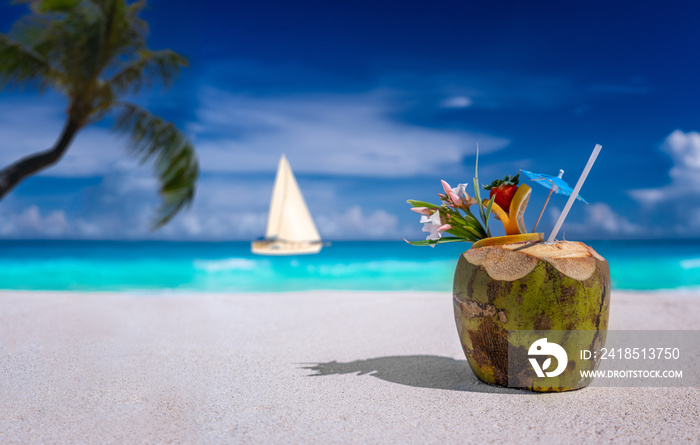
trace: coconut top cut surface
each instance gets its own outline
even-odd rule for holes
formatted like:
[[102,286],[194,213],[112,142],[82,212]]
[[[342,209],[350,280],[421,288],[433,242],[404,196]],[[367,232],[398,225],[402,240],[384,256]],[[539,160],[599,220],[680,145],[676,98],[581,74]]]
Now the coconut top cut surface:
[[535,244],[516,243],[485,247],[467,250],[463,255],[468,262],[477,266],[483,266],[490,277],[496,280],[512,281],[522,278],[531,272],[540,261],[546,261],[553,265],[560,273],[580,281],[589,278],[595,271],[597,262],[605,262],[604,258],[598,254],[595,250],[581,242],[560,241],[550,244],[541,243]]

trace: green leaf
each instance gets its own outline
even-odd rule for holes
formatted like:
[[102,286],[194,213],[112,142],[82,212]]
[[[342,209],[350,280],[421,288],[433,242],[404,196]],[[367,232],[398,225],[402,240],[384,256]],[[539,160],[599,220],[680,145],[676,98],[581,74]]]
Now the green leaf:
[[446,243],[459,242],[471,242],[471,241],[463,238],[451,237],[446,237],[436,240],[411,241],[401,238],[408,243],[415,246],[430,246],[438,244]]
[[35,6],[38,11],[43,13],[52,12],[62,12],[67,11],[76,7],[80,2],[80,0],[43,0],[32,2]]
[[480,235],[477,227],[472,228],[470,223],[469,223],[462,218],[460,214],[456,213],[450,215],[449,223],[453,228],[453,229],[446,231],[458,237],[464,237],[472,241],[476,241],[484,237]]
[[15,0],[11,3],[21,4],[25,3],[30,5],[31,10],[35,13],[39,14],[43,13],[60,12],[65,12],[78,6],[81,0]]
[[510,176],[506,175],[503,179],[497,179],[490,184],[482,187],[486,190],[491,190],[499,187],[502,185],[517,185],[519,182],[519,173],[514,176]]
[[489,230],[489,221],[496,195],[493,195],[489,201],[485,214],[486,216],[486,221],[485,221],[487,233]]
[[128,64],[112,77],[109,82],[116,91],[121,94],[131,93],[135,93],[144,87],[151,87],[155,79],[160,80],[165,87],[171,85],[179,73],[181,67],[186,67],[188,64],[187,59],[170,50],[153,51],[147,50],[141,50],[138,55],[138,59]]
[[440,208],[441,206],[422,201],[412,200],[408,199],[407,202],[409,204],[413,207],[421,207],[436,208]]
[[127,134],[130,139],[132,152],[140,157],[142,162],[154,160],[154,169],[160,183],[160,192],[163,202],[158,211],[158,216],[153,226],[154,230],[166,224],[184,207],[191,204],[194,197],[195,185],[199,171],[198,161],[193,147],[187,138],[171,123],[132,104],[121,104],[122,108],[116,120],[116,129]]
[[475,190],[475,196],[478,202],[477,204],[479,207],[479,211],[482,221],[487,228],[488,225],[485,213],[482,205],[482,201],[479,189],[478,176],[473,179],[475,186],[474,184]]
[[462,225],[466,224],[466,221],[462,218],[460,213],[455,212],[451,212],[447,215],[449,215],[449,224],[453,224]]
[[461,225],[452,225],[451,229],[445,232],[458,238],[463,238],[472,242],[478,240],[478,238],[475,239],[474,235],[470,231],[466,230],[465,226]]
[[22,89],[22,88],[35,86],[42,90],[46,87],[48,83],[47,78],[54,74],[47,60],[31,48],[0,33],[0,89],[6,86]]
[[481,234],[481,238],[486,237],[486,231],[482,225],[470,211],[466,211],[464,217],[465,223],[476,230]]
[[475,239],[473,240],[476,241],[482,239],[485,237],[484,235],[473,228],[469,226],[464,226],[465,229],[469,231],[473,235]]
[[475,176],[473,180],[475,192],[475,196],[478,202],[479,210],[482,221],[485,227],[486,237],[491,237],[490,231],[488,227],[488,220],[486,216],[482,205],[482,201],[480,193],[480,185],[478,177],[478,164],[479,148],[477,143],[477,148],[475,168]]

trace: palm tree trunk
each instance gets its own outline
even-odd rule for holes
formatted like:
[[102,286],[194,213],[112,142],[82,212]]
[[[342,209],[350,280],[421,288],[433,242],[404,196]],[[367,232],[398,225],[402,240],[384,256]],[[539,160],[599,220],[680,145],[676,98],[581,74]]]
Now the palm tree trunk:
[[59,161],[70,145],[74,137],[80,129],[81,125],[69,119],[64,128],[57,142],[51,149],[31,155],[21,159],[13,164],[0,171],[0,200],[17,185],[26,178],[54,164]]

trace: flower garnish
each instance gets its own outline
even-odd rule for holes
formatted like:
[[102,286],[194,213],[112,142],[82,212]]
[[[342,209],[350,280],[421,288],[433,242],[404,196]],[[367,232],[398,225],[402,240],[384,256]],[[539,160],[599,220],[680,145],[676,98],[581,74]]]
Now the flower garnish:
[[422,231],[429,233],[427,240],[433,240],[437,241],[442,237],[442,233],[446,231],[451,229],[451,225],[443,223],[441,216],[439,211],[434,211],[432,215],[430,216],[423,215],[419,221],[424,224]]
[[[442,204],[438,205],[426,202],[413,200],[406,201],[412,206],[411,210],[422,215],[420,221],[424,226],[422,231],[429,233],[425,241],[406,241],[414,245],[434,245],[439,243],[463,241],[474,242],[491,236],[488,226],[488,221],[493,204],[493,198],[482,206],[480,202],[478,174],[478,146],[477,148],[477,169],[475,173],[474,184],[476,197],[471,197],[466,191],[467,183],[461,183],[456,187],[452,187],[446,181],[440,180],[445,194],[438,194]],[[470,207],[478,203],[481,223],[471,211]],[[452,236],[442,236],[446,233]]]

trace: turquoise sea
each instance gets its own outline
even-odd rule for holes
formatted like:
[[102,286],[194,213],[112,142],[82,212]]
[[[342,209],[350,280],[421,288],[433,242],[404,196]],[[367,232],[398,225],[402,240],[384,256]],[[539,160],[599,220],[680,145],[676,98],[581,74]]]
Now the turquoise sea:
[[[317,255],[286,257],[266,257],[251,255],[249,242],[162,242],[150,241],[128,242],[106,241],[8,241],[0,241],[0,289],[93,291],[172,290],[218,292],[269,292],[320,289],[345,290],[425,290],[450,291],[457,258],[469,245],[460,243],[441,245],[434,248],[411,246],[401,241],[379,242],[335,242]],[[619,290],[700,289],[700,240],[675,240],[671,241],[599,241],[587,242],[609,261],[613,287]]]

